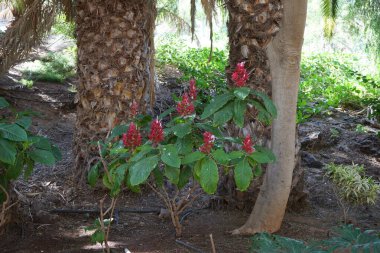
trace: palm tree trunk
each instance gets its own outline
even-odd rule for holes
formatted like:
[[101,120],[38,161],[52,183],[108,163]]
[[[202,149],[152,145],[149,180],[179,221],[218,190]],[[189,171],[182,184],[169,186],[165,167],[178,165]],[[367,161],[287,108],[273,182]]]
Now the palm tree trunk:
[[307,5],[307,0],[289,0],[284,2],[284,15],[281,30],[268,49],[268,54],[271,64],[273,99],[278,111],[278,117],[274,121],[272,129],[272,149],[277,159],[275,163],[269,165],[257,200],[254,208],[247,222],[240,228],[232,232],[235,234],[253,234],[266,231],[272,233],[279,230],[284,216],[289,195],[291,190],[293,170],[295,165],[295,152],[296,124],[296,110],[298,89],[300,74],[300,66],[301,52],[306,19]]
[[91,159],[96,153],[96,147],[89,143],[103,139],[117,122],[122,122],[128,119],[130,105],[134,99],[140,105],[140,109],[144,110],[147,101],[154,97],[154,67],[153,62],[154,52],[153,37],[156,12],[156,0],[133,0],[129,1],[121,0],[106,1],[88,0],[77,0],[77,15],[76,19],[77,29],[78,65],[78,78],[79,76],[77,115],[75,141],[76,167],[78,171],[78,178],[83,179],[86,169],[90,164]]

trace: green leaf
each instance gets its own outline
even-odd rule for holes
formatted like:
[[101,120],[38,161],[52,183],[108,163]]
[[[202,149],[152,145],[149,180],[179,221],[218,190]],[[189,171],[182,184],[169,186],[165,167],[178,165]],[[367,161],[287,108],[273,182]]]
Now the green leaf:
[[236,125],[242,128],[244,125],[244,117],[246,110],[246,102],[239,100],[235,100],[234,105],[234,113],[233,118]]
[[45,150],[50,151],[52,150],[52,147],[50,141],[46,137],[40,136],[32,136],[27,139],[31,142],[32,142],[34,147],[36,148]]
[[210,126],[210,124],[200,123],[196,123],[196,126],[201,129],[209,132],[216,136],[218,138],[223,136],[223,134],[220,130],[220,129],[216,127]]
[[105,239],[105,235],[103,231],[99,230],[96,230],[91,236],[91,242],[95,244],[99,242],[99,243],[103,243]]
[[126,173],[126,169],[127,171],[129,164],[127,163],[123,163],[125,164],[122,164],[114,170],[112,171],[111,175],[113,182],[113,186],[110,193],[111,197],[116,197],[119,193],[121,190],[123,181],[124,181]]
[[186,136],[183,138],[177,138],[177,140],[175,144],[176,148],[177,149],[179,154],[187,154],[191,152],[192,152],[193,148],[193,142],[191,136]]
[[192,172],[191,168],[187,167],[181,168],[179,178],[177,186],[180,190],[181,189],[188,183],[190,178],[191,178],[192,174]]
[[17,152],[17,151],[14,145],[8,141],[0,138],[0,161],[1,161],[8,164],[14,164]]
[[0,97],[0,109],[2,109],[8,107],[9,107],[9,103],[2,97]]
[[199,151],[195,151],[195,152],[189,154],[185,156],[182,160],[182,164],[186,165],[187,164],[194,163],[192,162],[198,161],[205,157],[205,154]]
[[202,115],[201,114],[201,119],[205,119],[207,118],[216,112],[231,100],[234,96],[234,95],[230,93],[226,93],[218,96],[213,99],[210,104],[207,105]]
[[15,123],[25,129],[28,129],[32,123],[32,121],[31,117],[26,117],[24,116],[17,120],[16,121]]
[[228,164],[229,160],[230,162],[230,157],[223,151],[225,150],[219,149],[218,149],[212,152],[212,154],[213,158],[219,163],[224,165]]
[[174,145],[170,144],[162,147],[162,151],[161,160],[166,164],[172,167],[179,168],[181,164],[181,160],[178,155],[178,151],[176,147]]
[[164,180],[163,175],[163,173],[157,168],[153,170],[153,174],[154,174],[155,181],[158,187],[162,187],[163,185],[163,181],[164,183],[163,178]]
[[110,140],[118,136],[121,136],[122,134],[127,132],[129,126],[127,125],[119,125],[115,126],[112,130],[110,136],[106,139]]
[[218,111],[214,114],[213,123],[218,126],[221,125],[222,125],[230,120],[233,116],[234,105],[233,102],[230,102],[220,110]]
[[24,178],[25,180],[28,179],[33,171],[35,162],[29,158],[27,158],[26,161],[26,169],[24,171]]
[[277,111],[275,106],[270,98],[264,93],[259,91],[253,90],[251,90],[252,94],[256,95],[257,97],[261,98],[267,111],[270,113],[273,118],[277,117]]
[[24,166],[24,157],[23,153],[18,153],[17,157],[14,164],[10,166],[6,169],[6,178],[9,180],[17,179],[20,175]]
[[184,124],[179,124],[172,127],[173,134],[180,138],[182,138],[187,135],[191,132],[191,125],[188,123],[182,123]]
[[87,180],[91,187],[93,187],[95,186],[97,181],[99,177],[99,168],[101,164],[101,162],[98,162],[94,165],[93,165],[88,173],[87,178]]
[[152,146],[148,145],[145,145],[141,146],[141,147],[137,149],[137,153],[133,156],[131,157],[130,161],[132,162],[136,162],[140,160],[146,155],[150,153],[153,149]]
[[33,161],[34,160],[36,163],[40,163],[46,165],[54,165],[54,164],[56,161],[54,155],[50,151],[39,149],[35,149],[31,151],[30,150],[29,155]]
[[62,159],[62,155],[58,147],[54,145],[51,146],[51,151],[56,160],[57,161],[63,160]]
[[232,152],[228,154],[230,160],[232,160],[240,158],[244,155],[244,152],[240,151],[232,151]]
[[211,194],[215,193],[219,179],[218,167],[217,166],[215,162],[215,161],[208,157],[205,157],[202,162],[201,166],[200,175],[200,183],[202,187],[206,193]]
[[164,174],[169,180],[169,181],[175,185],[177,185],[179,180],[180,170],[179,168],[175,168],[170,166],[165,166],[165,169]]
[[16,124],[6,124],[0,123],[0,132],[4,138],[13,141],[26,141],[27,139],[27,134],[24,129],[19,126]]
[[193,170],[193,174],[196,181],[197,180],[199,183],[200,181],[200,177],[201,173],[202,163],[204,159],[204,158],[202,159],[197,161],[194,166]]
[[170,108],[165,111],[161,113],[160,114],[158,117],[159,120],[161,120],[167,116],[171,113],[175,111],[176,109],[173,107],[174,108]]
[[258,146],[255,146],[256,151],[252,153],[249,157],[250,157],[259,163],[271,163],[275,161],[275,157],[272,151],[269,149]]
[[252,168],[251,168],[247,159],[244,159],[238,163],[234,171],[234,176],[237,187],[240,191],[246,191],[249,186],[253,177]]
[[240,87],[242,88],[238,88],[234,90],[234,94],[238,99],[243,100],[250,94],[251,90],[250,88],[246,87]]
[[148,178],[150,174],[157,165],[159,159],[157,156],[153,156],[142,160],[133,165],[130,169],[131,179],[130,177],[130,182],[132,186],[138,185],[146,181]]

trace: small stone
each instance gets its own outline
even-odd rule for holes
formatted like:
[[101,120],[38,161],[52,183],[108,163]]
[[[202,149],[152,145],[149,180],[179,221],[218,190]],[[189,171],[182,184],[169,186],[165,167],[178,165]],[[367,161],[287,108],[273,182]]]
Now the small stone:
[[302,152],[301,157],[302,157],[302,161],[309,167],[316,168],[321,168],[323,167],[323,163],[319,161],[311,154],[306,152]]

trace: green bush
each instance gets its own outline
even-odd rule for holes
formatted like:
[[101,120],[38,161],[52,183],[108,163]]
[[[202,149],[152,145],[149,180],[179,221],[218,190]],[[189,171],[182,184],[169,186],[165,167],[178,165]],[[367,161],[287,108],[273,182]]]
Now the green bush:
[[359,228],[354,228],[353,225],[347,225],[336,228],[333,232],[336,236],[329,239],[312,243],[309,245],[302,241],[276,235],[271,235],[267,233],[259,233],[252,237],[252,245],[250,251],[252,253],[285,253],[289,252],[296,253],[319,253],[346,252],[359,253],[369,252],[367,253],[376,252],[380,252],[380,236],[374,231],[368,230],[361,232]]
[[[1,188],[0,195],[0,205],[4,200],[6,202],[7,190],[11,181],[16,179],[23,175],[26,179],[32,172],[35,164],[38,163],[48,165],[52,165],[57,161],[61,159],[61,155],[59,149],[49,141],[46,137],[34,135],[28,130],[32,122],[32,120],[27,113],[19,113],[5,117],[0,115],[0,184]],[[0,110],[5,111],[9,107],[9,103],[4,98],[0,97]]]
[[363,166],[355,165],[348,166],[344,165],[329,164],[326,169],[327,169],[327,175],[337,187],[338,191],[342,198],[351,203],[356,204],[375,204],[377,198],[380,191],[380,186],[371,177],[367,177],[364,175],[365,171]]

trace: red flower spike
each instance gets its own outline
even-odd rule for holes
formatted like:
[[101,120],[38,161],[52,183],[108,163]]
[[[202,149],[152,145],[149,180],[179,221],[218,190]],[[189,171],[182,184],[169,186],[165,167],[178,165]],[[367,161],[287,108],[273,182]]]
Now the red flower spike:
[[203,135],[203,140],[204,144],[198,149],[203,153],[208,154],[210,153],[213,146],[214,146],[215,136],[209,132],[205,132]]
[[189,95],[191,100],[194,101],[196,100],[197,96],[196,81],[195,79],[191,79],[189,82]]
[[162,124],[158,119],[155,119],[152,123],[150,133],[148,138],[151,140],[154,145],[156,145],[164,140],[164,136]]
[[252,140],[250,135],[248,134],[243,141],[243,145],[242,147],[244,151],[248,154],[250,154],[254,152],[256,150],[251,146],[253,145]]
[[249,77],[247,71],[244,66],[244,62],[240,62],[242,63],[238,63],[236,68],[232,75],[232,79],[234,83],[237,87],[241,87],[245,86],[246,83]]
[[142,142],[142,138],[138,130],[137,129],[136,125],[132,122],[129,127],[128,132],[123,134],[123,142],[124,146],[130,148],[130,149],[134,149],[139,146],[140,146]]
[[134,100],[133,101],[130,108],[130,112],[131,118],[133,118],[137,115],[139,107],[138,103]]
[[194,106],[190,100],[188,94],[186,93],[184,93],[182,97],[182,101],[177,104],[177,112],[182,116],[186,116],[192,114],[194,111]]

